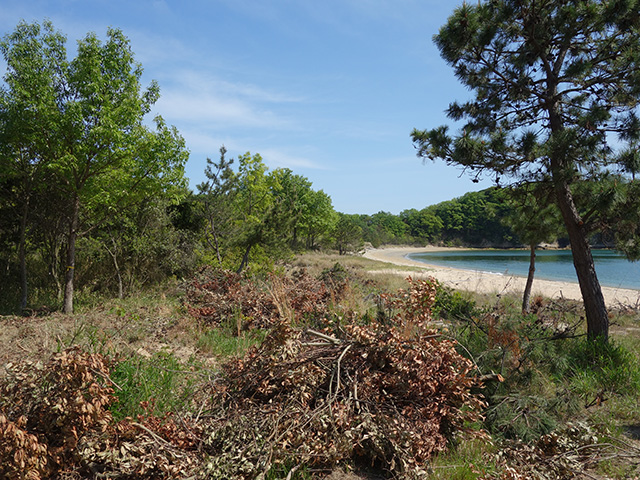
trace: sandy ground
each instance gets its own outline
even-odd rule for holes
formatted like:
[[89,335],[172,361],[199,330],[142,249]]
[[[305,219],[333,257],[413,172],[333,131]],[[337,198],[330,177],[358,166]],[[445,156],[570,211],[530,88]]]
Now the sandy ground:
[[[367,249],[363,257],[400,266],[417,267],[423,269],[424,273],[409,272],[399,269],[393,272],[407,276],[411,274],[414,278],[421,276],[432,276],[443,284],[456,289],[485,293],[505,294],[510,293],[521,295],[525,286],[526,278],[522,277],[459,269],[430,265],[407,258],[407,254],[448,249],[440,247],[429,247],[415,248],[403,247],[397,248]],[[577,283],[534,279],[532,295],[540,294],[546,297],[583,300]],[[602,287],[603,295],[608,306],[637,306],[640,302],[640,291],[618,288]],[[390,270],[384,270],[387,274]]]

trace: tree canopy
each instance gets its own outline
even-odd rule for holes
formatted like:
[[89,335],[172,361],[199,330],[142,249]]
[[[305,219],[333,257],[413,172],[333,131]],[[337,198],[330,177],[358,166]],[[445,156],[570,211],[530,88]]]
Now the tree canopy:
[[461,167],[474,176],[490,174],[497,180],[547,182],[551,184],[555,201],[561,213],[571,245],[575,267],[584,301],[590,338],[608,337],[608,316],[588,243],[589,233],[574,201],[575,186],[586,179],[595,179],[616,166],[628,172],[630,154],[637,150],[640,131],[637,109],[640,91],[640,3],[635,0],[595,1],[547,0],[490,0],[474,4],[464,4],[456,10],[434,38],[444,60],[452,66],[458,79],[473,92],[473,99],[463,103],[452,103],[446,113],[451,120],[464,122],[459,132],[451,136],[447,125],[428,130],[414,130],[411,135],[422,159],[442,159],[449,164]]
[[279,168],[269,171],[260,154],[245,153],[237,158],[237,172],[232,169],[235,159],[227,160],[225,146],[220,148],[220,159],[217,163],[208,159],[205,174],[208,180],[198,186],[200,200],[207,223],[205,236],[209,250],[213,250],[218,264],[240,272],[248,266],[252,257],[268,256],[272,261],[284,258],[297,250],[317,248],[320,241],[326,241],[338,220],[329,196],[321,190],[316,192],[308,179],[285,168]]
[[[183,168],[188,156],[183,140],[175,129],[168,127],[158,116],[155,131],[145,125],[144,118],[160,95],[155,81],[144,91],[140,84],[142,67],[136,62],[128,40],[120,30],[109,29],[104,43],[92,32],[78,42],[76,57],[67,59],[66,38],[49,22],[28,24],[23,22],[0,42],[0,50],[7,64],[3,87],[0,93],[0,127],[1,161],[15,177],[22,199],[30,198],[44,180],[55,193],[58,202],[55,213],[63,218],[66,224],[66,248],[64,312],[73,312],[73,301],[77,238],[111,218],[125,207],[149,195],[160,192],[172,195],[184,191],[185,183]],[[26,208],[22,215],[25,222],[29,213]]]

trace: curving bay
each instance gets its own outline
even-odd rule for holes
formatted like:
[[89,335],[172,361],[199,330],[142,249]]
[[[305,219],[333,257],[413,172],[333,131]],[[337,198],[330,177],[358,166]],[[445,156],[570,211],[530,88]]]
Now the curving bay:
[[[508,275],[527,276],[529,265],[529,252],[524,250],[483,250],[459,250],[410,253],[407,258],[428,264]],[[604,286],[631,289],[640,289],[640,262],[630,262],[620,253],[609,250],[592,250],[599,282]],[[556,281],[577,282],[570,250],[537,250],[536,255],[536,278]]]

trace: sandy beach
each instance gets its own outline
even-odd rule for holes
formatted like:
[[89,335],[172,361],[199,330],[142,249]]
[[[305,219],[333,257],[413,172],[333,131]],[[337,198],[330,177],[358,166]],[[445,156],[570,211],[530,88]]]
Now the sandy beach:
[[[486,272],[466,270],[430,265],[407,258],[407,254],[441,250],[454,250],[441,247],[428,247],[417,248],[404,247],[392,248],[368,249],[363,256],[370,259],[389,263],[402,267],[417,267],[425,272],[411,272],[399,269],[393,271],[398,274],[418,278],[422,276],[430,276],[435,278],[443,284],[453,288],[481,293],[522,295],[526,281],[525,277],[496,274]],[[577,283],[534,279],[532,295],[538,294],[551,298],[564,298],[578,300],[582,300],[581,292]],[[624,305],[636,306],[640,301],[640,291],[618,288],[602,287],[603,294],[606,302],[609,307]]]

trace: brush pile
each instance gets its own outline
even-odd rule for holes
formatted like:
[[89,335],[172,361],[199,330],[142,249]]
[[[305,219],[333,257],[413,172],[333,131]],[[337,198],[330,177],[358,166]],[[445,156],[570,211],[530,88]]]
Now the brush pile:
[[409,290],[387,300],[396,306],[397,316],[387,322],[344,326],[337,336],[311,330],[295,330],[285,324],[278,325],[259,348],[255,348],[244,357],[226,364],[222,379],[214,384],[214,410],[218,417],[214,427],[204,441],[205,449],[211,458],[206,467],[209,474],[216,478],[260,478],[279,466],[288,469],[304,466],[308,469],[329,471],[339,463],[350,462],[407,478],[419,478],[424,472],[425,464],[435,453],[444,450],[449,440],[466,432],[465,425],[478,420],[484,402],[471,390],[477,383],[471,375],[473,364],[456,352],[454,343],[429,327],[426,308],[435,297],[434,283],[413,281]]
[[230,321],[235,322],[238,331],[260,328],[270,328],[279,321],[305,321],[330,315],[330,307],[344,296],[348,283],[344,277],[345,273],[341,265],[337,264],[317,278],[309,275],[305,269],[295,269],[287,275],[270,275],[267,281],[260,283],[243,274],[207,267],[203,268],[186,286],[186,306],[190,314],[204,324],[211,326],[218,326]]

